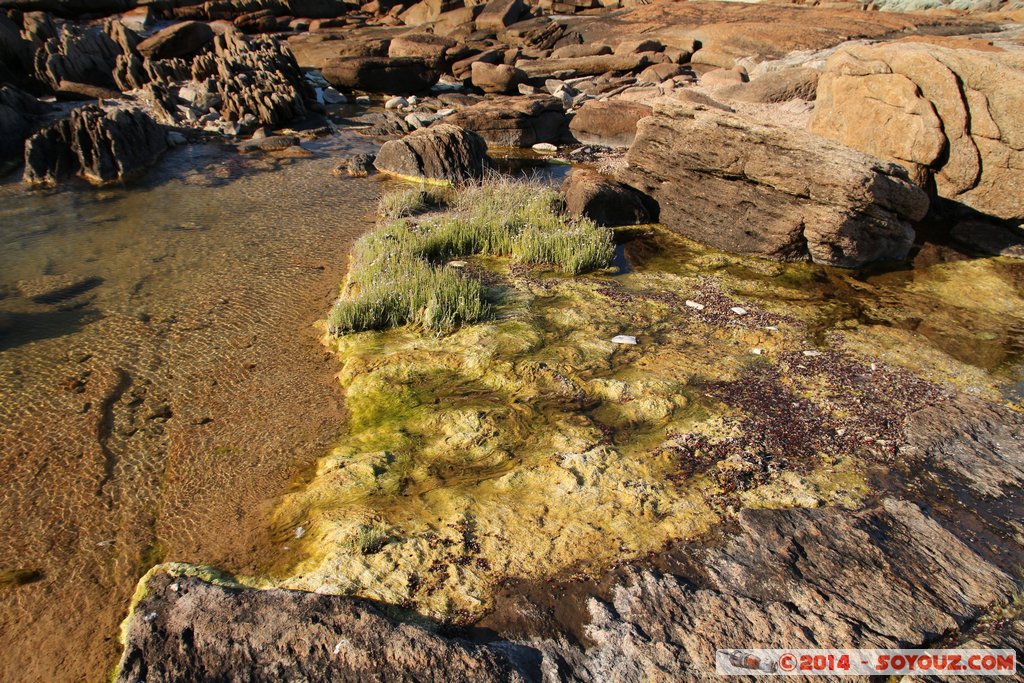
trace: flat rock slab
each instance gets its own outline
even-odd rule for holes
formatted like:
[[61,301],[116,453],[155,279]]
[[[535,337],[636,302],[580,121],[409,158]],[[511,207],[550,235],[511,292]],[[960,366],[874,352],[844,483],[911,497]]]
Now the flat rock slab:
[[661,105],[652,116],[639,120],[636,139],[627,156],[628,165],[619,178],[655,199],[660,207],[660,222],[690,238],[730,252],[782,260],[811,259],[818,263],[855,268],[873,261],[899,261],[907,256],[915,234],[910,222],[922,219],[930,206],[926,193],[908,179],[906,169],[800,130],[760,124],[743,117],[722,111],[693,109],[683,105]]

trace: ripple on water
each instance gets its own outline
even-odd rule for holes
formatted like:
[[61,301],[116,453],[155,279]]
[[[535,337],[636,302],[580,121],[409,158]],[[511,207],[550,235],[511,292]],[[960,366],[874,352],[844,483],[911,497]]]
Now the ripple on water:
[[[243,571],[264,561],[263,515],[290,478],[324,452],[342,423],[333,362],[318,345],[313,325],[335,296],[351,242],[370,224],[379,185],[375,180],[338,179],[329,174],[340,153],[368,150],[366,141],[340,137],[313,145],[323,156],[273,164],[257,157],[241,157],[217,145],[176,149],[142,182],[127,188],[27,191],[13,180],[0,186],[0,333],[0,425],[0,464],[5,478],[0,500],[0,572],[31,571],[33,580],[0,584],[0,680],[98,680],[116,657],[115,629],[137,579],[148,565],[163,558],[220,563]],[[24,297],[17,284],[46,276],[94,279],[96,286],[40,299]]]

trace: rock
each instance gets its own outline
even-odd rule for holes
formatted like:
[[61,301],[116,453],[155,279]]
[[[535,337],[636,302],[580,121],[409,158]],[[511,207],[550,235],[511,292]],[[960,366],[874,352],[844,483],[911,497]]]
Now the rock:
[[445,123],[416,131],[399,140],[386,141],[378,153],[374,165],[378,170],[405,177],[457,181],[480,178],[491,164],[484,139],[474,132]]
[[21,159],[24,152],[24,143],[33,130],[39,117],[44,113],[45,109],[41,103],[30,95],[11,85],[2,85],[0,89],[0,164]]
[[337,58],[328,62],[323,71],[324,77],[335,87],[342,89],[353,89],[373,92],[396,93],[406,93],[419,92],[429,89],[439,80],[440,73],[434,65],[426,60],[416,57],[384,58],[372,57]]
[[393,58],[404,57],[415,57],[424,59],[430,62],[439,63],[444,61],[449,51],[458,45],[457,41],[441,36],[425,33],[416,33],[392,38],[388,51],[388,56]]
[[40,303],[53,303],[79,295],[101,284],[102,280],[96,277],[84,276],[69,274],[43,275],[35,278],[19,280],[15,285],[21,295]]
[[688,69],[680,65],[672,63],[659,63],[651,66],[647,68],[638,75],[637,80],[637,84],[658,84],[682,75],[689,73]]
[[455,78],[463,80],[471,77],[471,73],[472,65],[477,62],[484,62],[490,64],[501,64],[506,51],[498,49],[490,49],[469,57],[452,63],[452,73]]
[[577,167],[563,184],[562,191],[565,197],[566,209],[570,215],[587,217],[599,225],[612,227],[650,223],[653,217],[644,197],[631,188],[604,176],[598,172]]
[[347,175],[351,177],[366,177],[372,173],[374,169],[375,155],[362,153],[352,156],[343,166]]
[[652,64],[649,53],[623,55],[617,54],[573,58],[524,60],[519,60],[516,65],[533,78],[570,78],[608,74],[621,74],[637,72]]
[[137,49],[144,57],[156,60],[190,57],[206,47],[214,38],[214,32],[207,23],[195,21],[186,21],[169,27],[160,31],[138,44]]
[[716,680],[715,653],[718,648],[866,648],[923,647],[933,642],[934,634],[954,631],[970,622],[1013,589],[1013,580],[915,505],[891,498],[855,513],[836,509],[744,510],[737,515],[740,532],[700,563],[708,575],[695,585],[674,576],[647,570],[633,570],[611,590],[610,604],[593,598],[588,602],[590,617],[585,633],[591,644],[586,650],[548,640],[540,646],[546,669],[559,671],[567,680],[604,681],[645,681],[652,670],[667,680]]
[[527,77],[523,71],[515,67],[504,64],[494,65],[481,61],[477,61],[472,64],[471,71],[471,80],[473,85],[486,93],[507,94],[518,92],[518,85],[525,81]]
[[647,52],[664,52],[665,46],[660,40],[645,38],[637,38],[635,39],[628,39],[621,42],[615,47],[614,54],[637,54]]
[[181,146],[187,144],[188,140],[184,135],[176,131],[168,131],[167,136],[167,141],[169,146]]
[[716,92],[716,96],[733,100],[762,103],[777,103],[798,99],[811,101],[815,99],[819,74],[817,70],[805,68],[791,68],[767,72],[750,82],[719,88]]
[[929,206],[927,194],[911,182],[902,167],[866,155],[800,130],[759,124],[737,115],[713,110],[698,110],[667,104],[639,123],[637,137],[627,156],[628,165],[619,178],[655,199],[660,207],[660,222],[684,235],[726,251],[783,260],[810,258],[818,263],[854,268],[873,261],[899,261],[906,257],[915,235],[910,223],[924,218]]
[[155,162],[167,148],[166,130],[143,111],[134,107],[120,107],[108,110],[96,105],[86,105],[71,112],[69,118],[56,123],[32,135],[26,143],[24,181],[31,184],[52,185],[75,172],[93,184],[101,185],[133,178]]
[[120,87],[115,75],[119,62],[125,59],[126,55],[134,56],[138,38],[119,22],[109,21],[101,24],[80,25],[67,23],[58,26],[51,24],[40,25],[39,29],[54,36],[44,39],[35,52],[34,69],[36,79],[56,90],[62,81],[97,86],[110,89]]
[[939,195],[1000,219],[1024,221],[1024,125],[1024,60],[1014,53],[965,50],[918,42],[898,42],[878,45],[852,45],[841,49],[828,59],[819,83],[811,127],[812,131],[877,156],[903,164],[922,185],[933,179]]
[[532,149],[537,152],[549,154],[556,153],[558,149],[556,145],[549,143],[538,143],[531,146]]
[[121,94],[119,91],[99,86],[62,80],[55,91],[56,98],[60,101],[80,101],[114,99],[119,98]]
[[717,68],[709,71],[700,76],[699,81],[702,86],[713,88],[717,88],[725,86],[734,86],[747,82],[747,77],[746,72],[741,68],[736,67],[732,68]]
[[397,96],[388,99],[385,103],[385,110],[403,109],[409,106],[409,101],[403,97]]
[[636,337],[628,335],[618,335],[612,338],[611,342],[615,344],[628,345],[637,345],[637,341]]
[[555,142],[562,138],[566,131],[566,118],[560,100],[539,94],[538,96],[495,97],[457,112],[448,118],[446,122],[477,132],[491,145],[509,147],[530,147],[539,142]]
[[572,134],[580,143],[617,147],[627,147],[632,144],[635,137],[638,122],[643,118],[654,113],[650,106],[638,103],[629,103],[611,100],[592,100],[586,102],[575,114],[569,125]]
[[901,450],[901,455],[928,468],[949,472],[965,482],[976,493],[991,498],[1001,497],[1024,486],[1024,460],[1021,456],[1024,437],[1024,421],[1019,414],[1000,406],[989,405],[978,399],[965,396],[927,407],[911,415],[906,424],[906,440],[908,445]]
[[285,135],[274,135],[269,136],[255,137],[249,140],[242,142],[238,147],[239,151],[243,153],[258,152],[276,152],[286,150],[300,145],[297,137]]
[[438,20],[443,12],[455,8],[455,3],[448,0],[423,0],[412,5],[398,15],[399,20],[405,24],[415,26],[434,22]]
[[558,59],[567,59],[605,55],[609,55],[613,53],[612,48],[606,44],[596,43],[576,45],[569,45],[557,48],[551,53],[551,58]]
[[1024,230],[1010,226],[987,221],[975,220],[964,220],[956,223],[951,232],[952,238],[957,242],[969,248],[985,254],[1018,258],[1024,258]]
[[260,125],[279,126],[306,115],[305,100],[310,88],[294,58],[283,44],[270,37],[252,37],[236,33],[215,36],[213,49],[195,58],[191,66],[192,77],[220,101],[218,112],[224,120],[239,123],[252,115]]
[[523,0],[488,0],[483,10],[477,17],[475,23],[478,31],[484,31],[501,32],[507,27],[519,20],[526,10],[526,6]]
[[419,627],[391,622],[369,602],[304,592],[281,590],[249,590],[159,571],[146,579],[146,590],[126,626],[127,645],[120,660],[117,681],[127,683],[143,680],[153,683],[167,683],[195,679],[198,671],[202,678],[247,681],[274,679],[305,680],[372,680],[384,672],[400,680],[436,680],[440,671],[449,683],[524,682],[528,679],[509,658],[507,649],[493,650],[488,646],[443,637]]

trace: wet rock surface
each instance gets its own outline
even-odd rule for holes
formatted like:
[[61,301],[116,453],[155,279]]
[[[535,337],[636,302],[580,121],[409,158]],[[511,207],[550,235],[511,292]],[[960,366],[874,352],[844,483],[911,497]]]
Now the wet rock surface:
[[819,263],[851,267],[878,260],[903,260],[915,237],[910,222],[923,219],[929,207],[927,194],[910,182],[903,167],[875,159],[804,132],[778,127],[764,126],[728,113],[675,107],[639,121],[637,138],[627,155],[628,165],[619,178],[658,201],[662,223],[688,236],[728,251],[785,260],[809,258]]
[[[1003,647],[1019,643],[1019,620],[1003,620],[997,630],[971,636],[970,626],[991,612],[998,613],[1015,595],[1020,577],[1011,574],[1024,550],[1019,541],[1011,541],[1001,561],[972,551],[965,529],[905,499],[887,496],[859,510],[833,509],[743,510],[721,544],[690,554],[686,572],[627,567],[601,597],[566,596],[562,601],[586,601],[585,645],[540,638],[491,641],[470,651],[461,640],[423,635],[413,626],[396,626],[361,601],[283,591],[243,591],[231,600],[221,598],[227,590],[204,582],[158,574],[148,582],[149,593],[132,615],[120,681],[169,680],[164,672],[186,672],[224,656],[237,663],[242,680],[257,680],[248,650],[234,653],[223,644],[275,642],[277,614],[301,610],[314,601],[324,618],[299,632],[312,653],[295,662],[307,675],[327,676],[347,664],[350,676],[370,675],[374,662],[341,656],[343,664],[322,658],[333,642],[357,643],[374,633],[363,651],[368,657],[378,649],[371,641],[400,630],[402,640],[411,640],[408,657],[388,671],[430,677],[433,672],[419,668],[434,660],[444,662],[440,670],[455,680],[482,666],[515,680],[582,681],[715,680],[715,650],[730,647],[878,648],[925,647],[962,632],[953,642]],[[1024,420],[1018,415],[1000,415],[996,426],[992,409],[972,399],[961,399],[920,410],[908,419],[905,456],[921,464],[957,452],[943,485],[986,480],[995,453],[1010,469],[1024,466]],[[984,493],[1012,500],[1020,509],[1020,476]],[[259,657],[263,666],[274,666],[274,654]],[[342,620],[338,615],[361,614],[358,620]]]

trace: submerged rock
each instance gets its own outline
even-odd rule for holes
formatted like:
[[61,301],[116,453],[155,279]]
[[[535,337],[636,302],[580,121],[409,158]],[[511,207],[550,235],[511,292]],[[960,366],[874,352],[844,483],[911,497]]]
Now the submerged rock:
[[799,130],[759,124],[739,116],[718,111],[665,106],[654,116],[639,121],[637,138],[628,155],[628,168],[620,175],[625,182],[653,197],[659,204],[661,222],[689,237],[727,251],[782,260],[811,259],[818,263],[854,268],[873,261],[897,261],[906,258],[915,236],[910,222],[924,218],[929,206],[927,194],[911,182],[902,168]]
[[374,166],[379,170],[406,177],[424,178],[453,181],[480,178],[491,164],[483,138],[473,132],[448,124],[439,124],[426,129],[420,129],[399,140],[388,141],[382,146],[375,159]]
[[25,147],[25,165],[24,180],[31,184],[52,185],[72,174],[77,174],[94,184],[100,185],[129,179],[138,175],[155,162],[167,148],[166,130],[140,109],[133,107],[103,108],[97,105],[88,105],[72,111],[69,118],[43,129],[29,138]]

